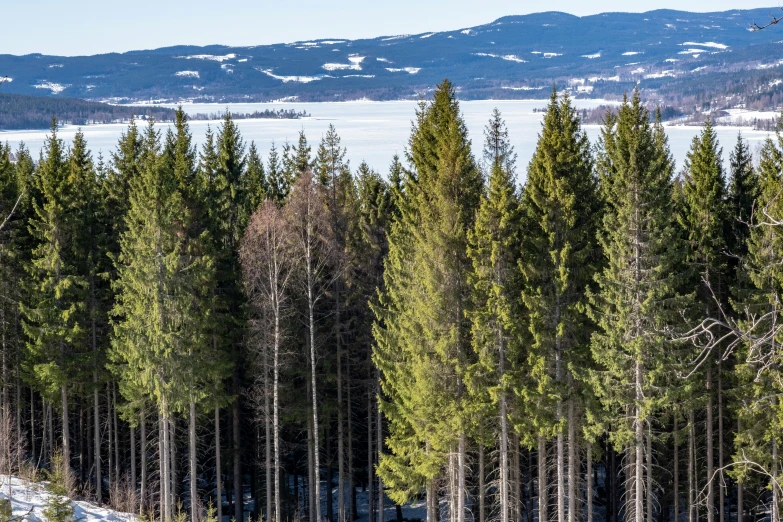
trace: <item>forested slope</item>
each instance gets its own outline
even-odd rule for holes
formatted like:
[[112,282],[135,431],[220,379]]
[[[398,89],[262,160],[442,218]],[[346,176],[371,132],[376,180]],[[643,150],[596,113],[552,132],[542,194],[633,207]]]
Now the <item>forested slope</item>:
[[[345,147],[333,126],[316,147],[305,136],[262,159],[255,144],[244,142],[231,115],[196,149],[183,110],[163,136],[153,122],[130,124],[110,157],[95,165],[82,134],[66,145],[53,125],[41,158],[0,147],[0,252],[0,407],[0,475],[42,468],[69,494],[170,520],[355,520],[361,511],[382,522],[395,505],[423,501],[428,522],[673,521],[780,520],[780,314],[783,135],[767,141],[755,159],[740,135],[731,147],[731,169],[724,173],[720,145],[710,124],[694,139],[685,166],[675,166],[660,122],[634,92],[605,122],[597,148],[590,147],[570,98],[553,92],[523,188],[503,116],[495,110],[482,137],[468,136],[452,84],[445,80],[416,112],[405,159],[391,158],[388,175],[345,163]],[[485,140],[483,158],[472,157],[469,139]]]

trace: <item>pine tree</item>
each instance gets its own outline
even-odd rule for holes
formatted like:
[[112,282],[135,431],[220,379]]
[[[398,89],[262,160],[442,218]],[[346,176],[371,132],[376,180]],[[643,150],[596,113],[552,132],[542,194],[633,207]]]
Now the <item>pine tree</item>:
[[[482,197],[474,229],[469,234],[469,254],[473,267],[470,283],[473,291],[474,307],[471,311],[472,335],[476,361],[468,370],[468,387],[473,396],[472,429],[482,446],[492,443],[496,429],[500,432],[498,444],[499,450],[499,514],[501,522],[508,522],[511,518],[512,494],[510,486],[510,454],[511,383],[515,372],[519,372],[522,359],[519,319],[522,315],[519,297],[521,290],[521,275],[517,268],[521,251],[520,236],[521,215],[514,177],[513,152],[499,111],[495,109],[486,131],[485,160],[492,162],[487,189]],[[479,470],[479,496],[485,498],[483,478],[486,474],[480,462]],[[481,500],[479,520],[484,521],[486,510]]]
[[[255,142],[251,142],[248,150],[247,159],[247,171],[245,177],[245,181],[246,185],[243,189],[247,199],[247,210],[251,213],[258,209],[263,201],[267,196],[269,189],[263,163],[256,147]],[[242,222],[249,223],[249,216],[245,216]]]
[[[560,100],[553,90],[535,154],[528,168],[528,179],[522,199],[523,224],[521,268],[524,278],[522,297],[529,316],[529,331],[532,338],[532,364],[538,390],[533,396],[538,396],[529,416],[538,437],[540,468],[544,461],[544,440],[552,434],[556,438],[558,521],[575,522],[576,518],[579,431],[584,406],[575,369],[589,367],[589,337],[592,325],[585,312],[586,294],[596,268],[596,228],[600,210],[588,139],[581,129],[578,115],[567,95]],[[539,503],[547,501],[541,488]],[[546,513],[546,507],[540,503],[539,511]]]
[[665,383],[671,368],[666,359],[673,351],[667,347],[664,329],[680,319],[679,313],[688,303],[677,294],[678,282],[672,268],[679,263],[680,247],[673,221],[671,163],[664,137],[650,124],[647,110],[643,107],[637,90],[629,104],[626,99],[615,116],[608,116],[602,131],[598,164],[602,196],[606,205],[599,237],[606,264],[596,277],[600,289],[591,296],[591,313],[600,329],[592,335],[591,351],[598,368],[590,372],[595,391],[606,413],[609,440],[618,451],[628,450],[626,477],[626,519],[641,522],[645,519],[645,499],[653,495],[653,487],[644,475],[646,438],[651,436],[651,424],[664,405],[667,397]]

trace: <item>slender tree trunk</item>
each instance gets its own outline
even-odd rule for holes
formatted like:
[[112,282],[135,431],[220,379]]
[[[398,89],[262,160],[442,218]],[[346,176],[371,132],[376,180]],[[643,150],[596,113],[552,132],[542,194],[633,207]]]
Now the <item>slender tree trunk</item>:
[[67,489],[71,487],[69,476],[70,474],[71,459],[70,442],[69,416],[68,395],[66,385],[62,385],[60,391],[61,391],[62,411],[62,456],[64,469],[67,474],[66,479]]
[[706,417],[706,453],[707,507],[707,522],[715,522],[714,459],[714,451],[713,444],[714,440],[713,425],[713,401],[712,378],[712,368],[708,367],[706,378],[706,392],[707,396]]
[[[578,471],[577,457],[578,449],[578,438],[576,434],[576,424],[574,400],[570,397],[567,402],[568,444],[568,522],[577,522],[577,511],[576,507],[577,503],[578,487],[577,483]],[[569,377],[569,384],[573,387],[573,379]]]
[[218,522],[222,522],[222,476],[221,453],[220,420],[220,412],[218,407],[216,407],[214,416],[215,432],[215,450],[216,472],[216,490],[217,518]]
[[339,341],[339,331],[337,334],[338,341],[337,342],[337,438],[338,445],[337,452],[338,474],[338,522],[346,522],[345,503],[345,473],[344,464],[345,460],[344,437],[344,414],[343,391],[342,360],[341,348]]
[[521,513],[522,515],[522,507],[521,488],[522,484],[521,459],[520,455],[521,449],[520,438],[515,432],[512,438],[513,450],[513,461],[511,466],[513,469],[513,480],[511,485],[513,489],[509,493],[509,510],[508,518],[511,519],[513,517],[514,522],[522,522]]
[[593,522],[593,473],[592,450],[592,443],[587,442],[586,447],[586,498],[587,518],[587,522]]
[[[737,522],[744,522],[744,493],[743,486],[742,482],[737,481]],[[740,434],[741,432],[741,421],[738,415],[737,424],[737,433]]]
[[[499,399],[500,441],[499,462],[500,470],[500,497],[499,502],[500,506],[500,522],[509,522],[509,480],[508,431],[508,423],[507,400],[505,390],[501,388]],[[502,387],[505,371],[505,353],[502,333],[499,328],[496,335],[499,354],[499,377]],[[516,466],[516,476],[519,476],[519,466]],[[520,499],[516,498],[514,502],[518,503]],[[482,521],[484,512],[482,507]],[[484,493],[482,489],[482,501]],[[521,522],[519,519],[513,522]]]
[[[314,450],[314,466],[316,474],[318,474],[320,467],[319,434],[319,422],[318,415],[316,373],[315,329],[314,306],[314,284],[310,257],[308,253],[308,260],[307,272],[308,282],[309,334],[311,373],[312,408],[313,426]],[[315,494],[316,522],[321,522],[321,509],[320,505],[321,501],[320,486],[318,478],[316,476]],[[331,491],[326,492],[331,496]]]
[[688,522],[697,522],[696,514],[695,497],[696,486],[695,481],[695,471],[694,467],[695,461],[695,444],[694,421],[693,409],[689,411],[688,440]]
[[648,422],[646,437],[646,449],[645,453],[646,463],[646,473],[647,477],[646,486],[646,520],[649,522],[653,522],[653,475],[652,452],[652,436],[651,429]]
[[269,355],[269,346],[265,343],[263,356],[264,364],[264,416],[265,438],[265,488],[266,492],[265,517],[265,522],[273,522],[274,518],[273,474],[272,454],[274,442],[272,438],[272,414],[270,402],[270,398],[272,391],[269,385],[270,374]]
[[191,393],[189,407],[189,426],[188,435],[189,440],[188,444],[189,448],[189,478],[190,492],[191,522],[195,522],[200,519],[199,506],[199,499],[197,489],[198,474],[197,470],[196,425],[196,409],[195,398],[192,391]]
[[169,453],[169,474],[171,505],[171,515],[173,518],[176,514],[175,508],[180,504],[180,482],[178,478],[178,474],[176,428],[176,424],[174,416],[170,414],[168,427]]
[[141,456],[140,461],[141,471],[141,475],[139,511],[140,515],[144,515],[147,505],[147,447],[146,424],[146,411],[142,409],[140,416],[140,450]]
[[130,484],[131,490],[135,493],[137,485],[137,479],[136,456],[136,440],[135,427],[131,425],[130,428],[130,465],[131,471]]
[[373,522],[375,519],[374,477],[373,468],[373,454],[374,450],[373,443],[373,427],[372,374],[371,358],[368,356],[368,363],[369,373],[367,383],[367,477],[368,521]]
[[37,456],[36,447],[36,433],[35,426],[36,428],[35,407],[35,397],[33,389],[31,385],[30,390],[30,430],[31,450],[31,454],[33,458],[33,461],[37,461],[36,454]]
[[[314,462],[314,445],[312,421],[313,420],[312,415],[308,415],[307,423],[308,437],[308,480],[308,518],[309,522],[315,522],[315,486],[316,477],[320,478],[320,475],[315,471]],[[309,397],[310,391],[309,381],[306,387]]]
[[[379,465],[383,449],[383,433],[382,414],[379,402],[381,397],[380,380],[380,372],[376,368],[376,446],[377,462]],[[385,502],[383,482],[379,474],[378,479],[378,515],[377,522],[385,522]]]
[[440,517],[438,512],[437,495],[435,491],[435,486],[434,479],[429,479],[426,484],[426,490],[427,522],[438,522]]
[[642,365],[637,361],[635,374],[636,394],[635,417],[634,415],[635,427],[635,496],[634,500],[635,522],[644,522],[643,500],[645,491],[644,476],[644,427],[642,417],[642,402],[644,398],[642,391]]
[[350,494],[350,499],[349,520],[352,522],[356,519],[357,507],[356,488],[354,484],[354,474],[353,429],[352,395],[351,378],[350,380],[351,372],[350,358],[346,359],[346,374],[345,378],[346,382],[347,400],[346,406],[347,421],[346,425],[347,429],[347,440],[348,444],[347,453],[347,488]]
[[678,421],[678,415],[674,413],[673,426],[673,516],[674,522],[679,522],[679,444]]
[[[232,403],[232,420],[233,427],[232,431],[233,439],[233,471],[234,493],[235,522],[244,522],[244,509],[243,484],[241,468],[240,426],[239,411],[239,394]],[[239,387],[235,376],[235,389],[239,392]]]
[[100,424],[100,413],[99,392],[97,386],[98,378],[96,370],[93,374],[93,382],[95,387],[93,391],[94,415],[94,446],[95,478],[96,496],[99,503],[102,503],[102,481],[103,481],[101,469],[101,447]]
[[547,470],[546,442],[544,437],[539,434],[538,441],[538,502],[539,522],[548,522],[548,503]]
[[120,468],[120,464],[119,452],[120,454],[119,443],[118,420],[117,413],[116,388],[113,382],[111,387],[112,395],[112,410],[113,418],[112,416],[114,439],[114,462],[115,480],[119,480]]
[[479,522],[485,522],[486,513],[485,498],[485,453],[483,444],[479,443],[478,446],[478,486],[479,506],[478,508],[479,514],[478,518]]
[[275,305],[273,359],[273,417],[272,421],[274,453],[274,521],[278,522],[282,521],[281,503],[280,472],[281,468],[280,443],[279,410],[279,371],[280,363],[279,359],[280,345],[280,320],[279,308],[276,300]]
[[724,435],[723,402],[722,373],[723,367],[721,363],[718,367],[717,397],[718,417],[718,461],[719,471],[718,475],[719,487],[719,522],[725,522],[725,506],[726,486],[724,470]]
[[457,522],[465,522],[466,502],[466,436],[463,431],[459,436],[458,444],[457,467],[458,478],[457,483],[458,490],[457,503]]

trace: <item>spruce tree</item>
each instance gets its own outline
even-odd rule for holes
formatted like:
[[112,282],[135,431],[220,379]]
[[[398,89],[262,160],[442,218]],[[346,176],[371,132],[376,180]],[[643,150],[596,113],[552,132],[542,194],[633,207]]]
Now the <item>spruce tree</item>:
[[[532,361],[536,404],[531,406],[529,418],[538,437],[540,468],[545,460],[545,438],[556,438],[557,518],[561,522],[566,520],[566,501],[569,522],[576,522],[578,461],[577,456],[584,406],[575,369],[589,367],[589,337],[592,325],[585,312],[586,294],[597,265],[596,246],[597,217],[600,211],[596,180],[592,173],[592,159],[586,134],[582,131],[578,115],[567,95],[559,99],[553,90],[535,153],[528,168],[528,177],[522,200],[524,226],[520,265],[524,278],[522,296],[529,318],[529,332],[532,338]],[[544,514],[547,510],[542,503],[539,508]],[[499,151],[497,161],[505,161]],[[540,494],[539,502],[547,501]]]
[[[486,130],[485,158],[492,163],[486,191],[482,196],[474,228],[469,234],[468,254],[474,267],[470,279],[474,303],[470,315],[472,326],[472,338],[476,361],[469,369],[467,374],[469,390],[472,396],[471,427],[481,447],[492,446],[496,431],[500,432],[498,441],[499,483],[498,507],[501,522],[508,522],[511,516],[512,496],[510,485],[511,402],[513,375],[521,370],[522,350],[520,323],[522,308],[519,298],[522,277],[518,269],[520,252],[521,214],[514,176],[513,150],[508,142],[507,132],[499,112],[496,108]],[[484,491],[483,477],[487,475],[480,457],[479,470],[480,520],[485,520]]]
[[609,439],[617,451],[628,451],[626,479],[626,519],[641,522],[645,519],[645,500],[655,493],[644,472],[647,437],[652,435],[651,423],[667,402],[666,380],[671,371],[670,360],[672,351],[667,345],[665,329],[680,319],[679,313],[686,304],[677,292],[678,282],[673,268],[680,262],[679,235],[673,223],[671,163],[664,137],[654,129],[637,90],[630,102],[625,99],[616,116],[608,117],[602,131],[598,161],[602,198],[606,204],[599,239],[604,255],[605,266],[597,275],[598,291],[591,296],[591,313],[599,328],[592,336],[591,352],[599,367],[590,372],[595,392],[605,412]]
[[131,400],[143,396],[157,405],[161,418],[160,440],[162,519],[169,520],[173,517],[172,450],[171,422],[173,414],[186,411],[193,392],[193,351],[205,341],[200,329],[203,318],[196,297],[203,294],[202,284],[208,279],[211,268],[203,258],[187,255],[189,220],[189,213],[175,173],[161,153],[159,134],[151,122],[145,133],[139,175],[130,182],[130,205],[126,220],[126,230],[120,238],[121,250],[117,265],[118,277],[115,286],[117,297],[113,313],[115,317],[111,356],[114,369],[120,379],[122,393]]
[[[728,302],[728,282],[725,232],[728,226],[725,198],[725,182],[720,148],[711,122],[707,122],[701,134],[693,139],[691,148],[686,157],[686,175],[683,187],[684,200],[681,222],[688,244],[688,251],[685,260],[691,280],[687,291],[696,293],[696,306],[700,317],[719,317]],[[706,442],[705,469],[708,478],[713,475],[715,468],[715,458],[714,415],[716,402],[722,412],[721,369],[722,349],[718,348],[714,354],[708,354],[698,369],[698,375],[703,379],[705,390],[698,398],[705,410]],[[707,480],[707,521],[713,522],[717,512],[716,508],[715,481]]]
[[[390,436],[387,441],[394,456],[383,455],[379,471],[397,499],[404,499],[426,482],[429,521],[436,517],[434,483],[440,468],[447,466],[456,472],[449,475],[450,509],[458,522],[463,522],[466,509],[467,397],[463,373],[471,359],[471,340],[469,326],[464,319],[471,306],[467,278],[472,266],[467,255],[467,233],[473,227],[483,185],[481,175],[475,164],[452,84],[445,80],[437,89],[433,101],[420,109],[417,125],[410,139],[411,160],[418,176],[412,203],[415,207],[405,233],[410,239],[407,274],[398,281],[386,279],[388,296],[401,301],[382,305],[391,309],[394,315],[378,314],[388,329],[375,337],[381,346],[379,357],[413,361],[407,370],[411,375],[400,382],[392,382],[400,373],[384,374],[384,391],[393,402],[385,404],[390,418]],[[384,371],[391,363],[382,361]],[[394,331],[388,325],[395,322]]]
[[[28,337],[28,349],[33,362],[34,377],[42,394],[51,402],[58,403],[62,416],[62,454],[64,465],[69,468],[71,462],[69,398],[71,384],[79,381],[82,368],[84,328],[82,312],[84,308],[85,282],[76,265],[72,250],[76,224],[68,167],[62,142],[57,135],[57,121],[53,120],[49,135],[46,140],[42,158],[34,178],[41,198],[33,203],[35,218],[30,221],[30,231],[36,242],[30,269],[32,287],[28,301],[23,308],[25,319],[24,329]],[[82,133],[78,133],[74,144],[75,154],[82,158],[87,155]]]

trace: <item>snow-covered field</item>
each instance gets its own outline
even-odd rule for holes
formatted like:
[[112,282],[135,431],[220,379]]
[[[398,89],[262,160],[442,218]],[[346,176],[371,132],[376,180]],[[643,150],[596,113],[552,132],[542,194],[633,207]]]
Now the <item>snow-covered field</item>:
[[[47,500],[51,495],[46,489],[44,483],[35,483],[13,476],[11,478],[9,496],[9,477],[3,474],[0,478],[0,498],[10,498],[12,502],[13,516],[19,516],[29,514],[24,519],[30,522],[44,521],[43,511]],[[114,521],[133,522],[137,520],[136,514],[122,513],[84,501],[71,501],[74,508],[74,519],[80,522],[95,522],[99,521],[108,522]]]

